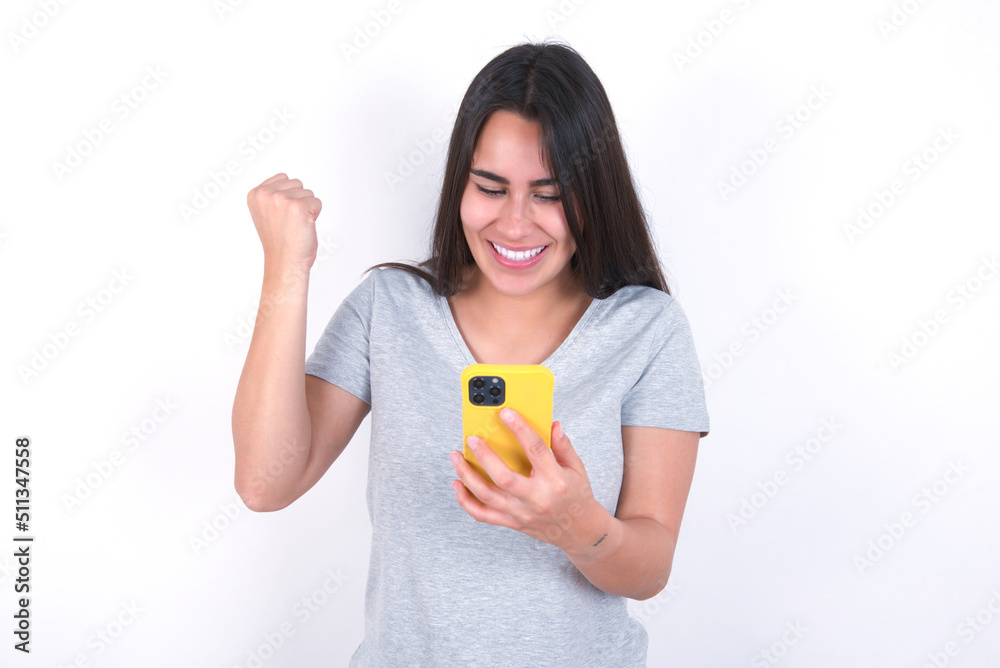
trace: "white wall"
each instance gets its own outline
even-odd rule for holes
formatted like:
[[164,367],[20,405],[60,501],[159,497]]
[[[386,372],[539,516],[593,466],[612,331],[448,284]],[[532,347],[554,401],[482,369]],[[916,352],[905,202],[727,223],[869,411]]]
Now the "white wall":
[[[390,22],[348,59],[343,50],[388,4],[203,0],[166,3],[13,0],[3,9],[0,312],[4,313],[0,498],[7,509],[0,573],[4,665],[59,666],[248,666],[260,648],[271,666],[344,665],[360,638],[369,535],[364,499],[368,424],[317,487],[285,511],[254,515],[234,493],[230,411],[260,287],[263,256],[245,205],[246,191],[279,170],[300,178],[325,202],[318,226],[325,247],[313,271],[308,328],[309,351],[336,305],[372,263],[424,256],[443,165],[444,136],[467,84],[489,58],[525,38],[561,37],[578,49],[602,78],[616,111],[672,286],[691,321],[707,381],[712,433],[704,441],[668,591],[632,609],[650,631],[650,666],[985,666],[1000,654],[998,389],[1000,313],[998,202],[999,6],[982,0],[918,1],[635,3],[601,1],[491,4],[400,0]],[[32,438],[32,654],[25,658],[11,648],[14,608],[12,442],[24,434]],[[72,147],[97,144],[68,172],[55,167]],[[414,155],[413,172],[390,189],[385,178]],[[214,188],[212,176],[232,161],[239,171]],[[36,352],[49,356],[35,375],[22,373]],[[292,117],[267,136],[274,110]],[[734,169],[751,173],[725,196]],[[271,141],[251,152],[248,135]],[[876,215],[857,226],[859,207]]]

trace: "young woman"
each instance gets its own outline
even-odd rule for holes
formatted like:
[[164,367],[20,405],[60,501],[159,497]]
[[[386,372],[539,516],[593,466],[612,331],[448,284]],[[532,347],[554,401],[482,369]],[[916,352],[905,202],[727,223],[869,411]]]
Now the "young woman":
[[[608,99],[596,75],[573,49],[552,43],[519,45],[497,56],[475,77],[462,102],[451,138],[430,259],[417,266],[391,264],[375,267],[336,311],[310,357],[304,362],[308,273],[318,249],[314,224],[322,204],[301,182],[278,173],[250,192],[247,201],[266,255],[261,307],[233,408],[237,490],[249,508],[263,512],[283,508],[311,488],[343,450],[370,409],[372,417],[367,499],[373,534],[365,613],[365,638],[351,660],[355,666],[645,666],[647,635],[627,613],[626,598],[651,598],[666,586],[700,440],[709,430],[700,370],[687,319],[667,290],[634,187]],[[473,363],[545,364],[556,376],[551,450],[515,411],[505,411],[504,419],[532,462],[530,477],[511,471],[483,440],[471,437],[469,445],[494,483],[477,474],[461,455],[461,370]]]

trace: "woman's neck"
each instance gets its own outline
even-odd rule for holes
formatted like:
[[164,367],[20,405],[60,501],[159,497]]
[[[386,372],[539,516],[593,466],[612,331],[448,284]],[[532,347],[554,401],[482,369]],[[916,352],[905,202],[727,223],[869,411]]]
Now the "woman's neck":
[[[479,362],[502,364],[538,364],[549,357],[567,337],[590,305],[592,298],[580,287],[575,287],[571,280],[554,282],[527,295],[515,296],[499,293],[477,269],[473,268],[464,283],[463,290],[450,298],[449,302],[458,328],[474,358]],[[567,273],[566,279],[573,278]]]
[[479,318],[488,317],[492,326],[498,328],[497,334],[513,336],[535,330],[543,323],[574,316],[574,323],[591,300],[582,287],[581,282],[568,271],[560,275],[558,279],[526,295],[508,295],[497,291],[490,281],[473,265],[465,279],[462,291],[458,295],[469,313]]

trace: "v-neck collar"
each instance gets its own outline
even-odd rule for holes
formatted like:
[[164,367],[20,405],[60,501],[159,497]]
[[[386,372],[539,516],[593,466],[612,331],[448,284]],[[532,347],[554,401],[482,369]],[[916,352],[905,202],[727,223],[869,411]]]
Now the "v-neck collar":
[[[545,366],[551,368],[571,345],[587,324],[587,323],[605,300],[593,298],[584,313],[578,320],[571,331],[553,353],[540,363]],[[475,360],[467,343],[459,330],[449,303],[446,297],[435,295],[442,316],[448,329],[451,333],[455,341],[457,349],[464,359],[467,365],[479,363]]]

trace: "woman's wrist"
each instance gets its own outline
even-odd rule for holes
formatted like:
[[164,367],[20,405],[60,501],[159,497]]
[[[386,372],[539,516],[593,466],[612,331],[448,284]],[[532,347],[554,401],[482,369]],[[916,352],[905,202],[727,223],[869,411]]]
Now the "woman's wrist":
[[620,544],[622,527],[620,522],[594,499],[579,514],[572,518],[568,532],[572,538],[568,545],[562,547],[564,552],[575,565],[598,561],[611,552]]

